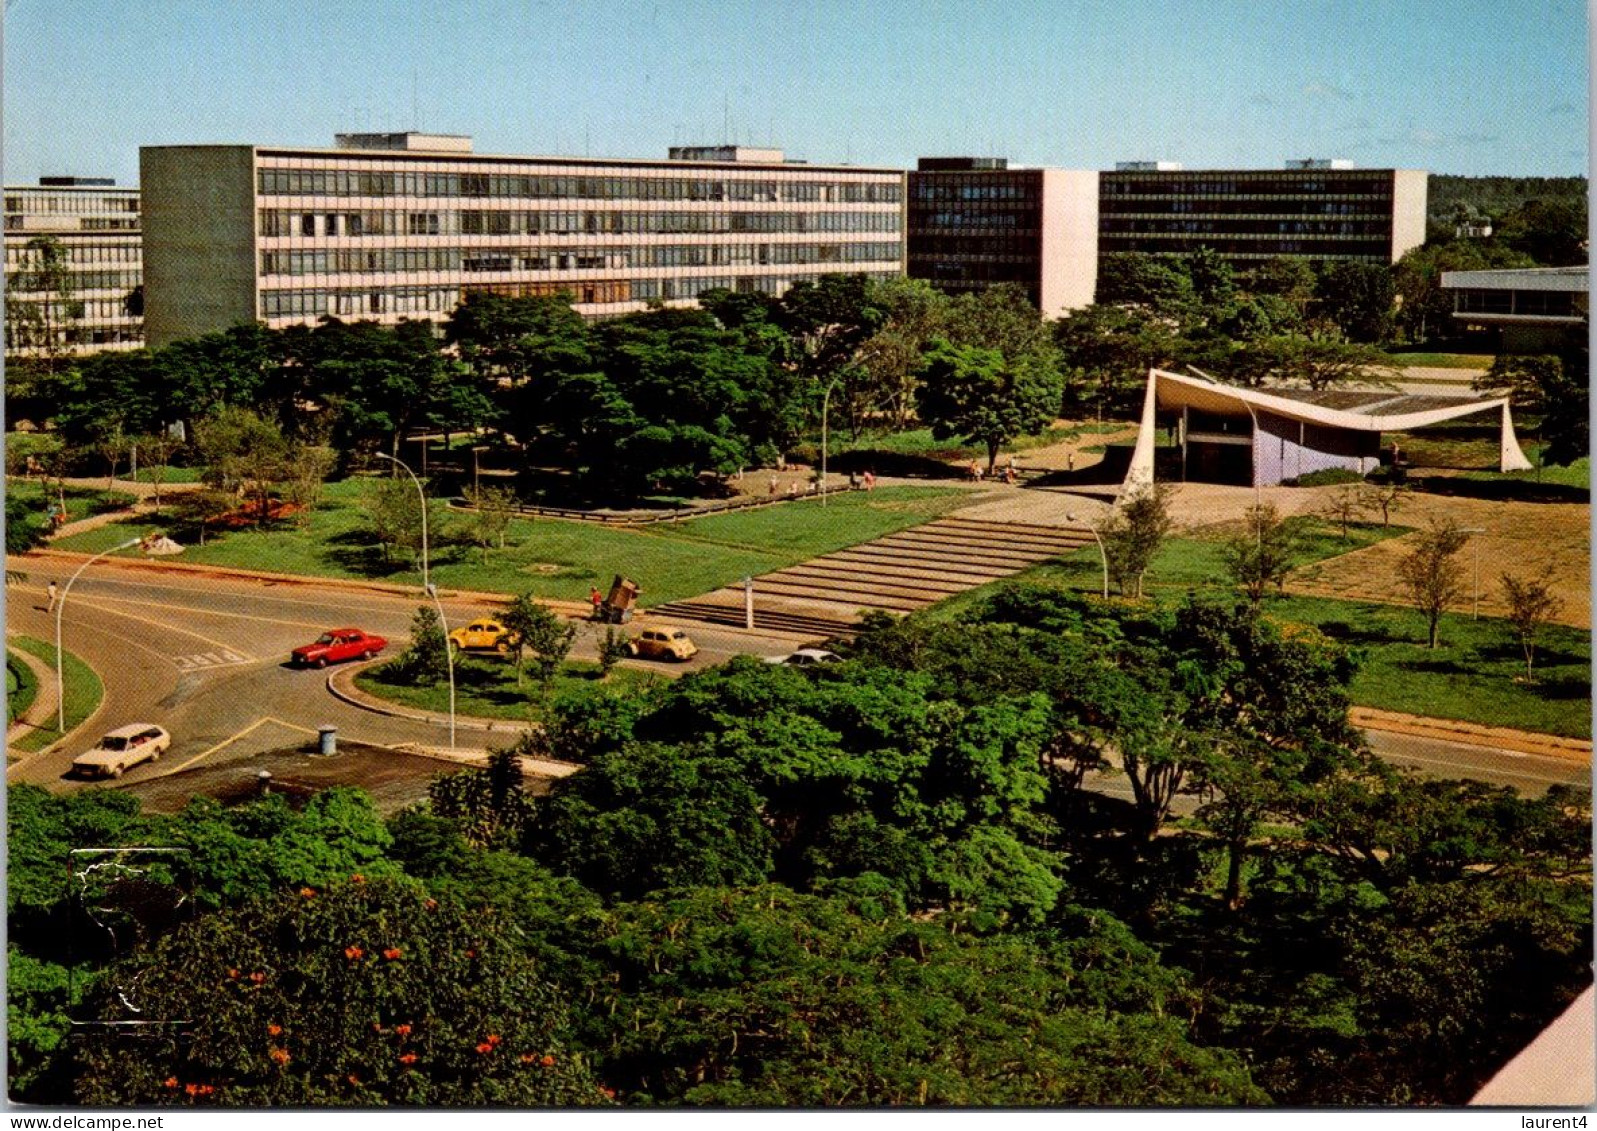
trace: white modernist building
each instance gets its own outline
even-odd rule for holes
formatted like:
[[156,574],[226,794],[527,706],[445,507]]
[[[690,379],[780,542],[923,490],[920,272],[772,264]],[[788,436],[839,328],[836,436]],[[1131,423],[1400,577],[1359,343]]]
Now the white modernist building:
[[1255,389],[1154,369],[1149,374],[1140,428],[1125,483],[1127,489],[1154,482],[1159,429],[1164,426],[1180,453],[1180,478],[1269,486],[1319,470],[1342,468],[1366,474],[1380,466],[1381,433],[1413,430],[1472,415],[1495,412],[1501,419],[1499,468],[1504,471],[1532,468],[1516,439],[1507,398],[1417,395],[1385,390],[1351,389],[1315,390],[1296,388]]

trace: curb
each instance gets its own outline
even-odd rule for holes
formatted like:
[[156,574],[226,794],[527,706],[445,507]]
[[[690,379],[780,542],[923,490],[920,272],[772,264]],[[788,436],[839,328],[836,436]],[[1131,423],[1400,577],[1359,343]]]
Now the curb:
[[1541,756],[1556,758],[1589,765],[1592,759],[1592,742],[1585,740],[1489,726],[1459,721],[1417,716],[1370,708],[1354,707],[1349,712],[1349,721],[1361,728],[1507,750]]
[[[449,717],[393,705],[361,691],[354,686],[354,676],[370,664],[385,662],[375,659],[365,664],[345,665],[327,674],[325,683],[327,691],[335,698],[349,705],[376,714],[445,728],[449,727]],[[531,729],[537,724],[515,720],[487,719],[456,714],[455,728],[510,734]]]
[[[420,586],[352,579],[280,573],[234,567],[113,557],[102,558],[101,564],[134,571],[186,573],[205,576],[270,582],[281,585],[340,588],[416,598],[420,592]],[[439,598],[473,601],[491,604],[505,604],[514,598],[504,593],[439,588]],[[36,549],[19,556],[25,560],[45,559],[75,562],[85,562],[94,555],[73,551]],[[567,617],[586,617],[591,610],[587,602],[541,599],[540,603]]]

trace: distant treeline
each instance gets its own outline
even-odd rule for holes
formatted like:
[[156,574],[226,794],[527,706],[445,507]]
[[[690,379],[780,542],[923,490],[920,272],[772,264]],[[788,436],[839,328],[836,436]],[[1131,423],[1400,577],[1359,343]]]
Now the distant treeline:
[[1456,212],[1456,206],[1463,203],[1475,213],[1497,221],[1532,200],[1560,200],[1585,201],[1588,190],[1587,178],[1581,177],[1512,177],[1498,176],[1476,177],[1432,174],[1429,178],[1427,213],[1432,223],[1452,225]]

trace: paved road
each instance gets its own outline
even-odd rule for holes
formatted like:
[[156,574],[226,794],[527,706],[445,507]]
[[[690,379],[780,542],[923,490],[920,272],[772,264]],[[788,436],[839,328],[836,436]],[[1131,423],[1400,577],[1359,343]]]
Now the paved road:
[[[288,652],[330,627],[353,624],[390,638],[390,654],[402,647],[420,598],[320,585],[130,572],[113,566],[95,566],[77,580],[63,616],[64,645],[99,671],[106,686],[105,701],[91,723],[56,753],[27,756],[9,771],[8,779],[72,787],[62,776],[73,758],[106,729],[131,721],[156,721],[174,733],[173,749],[159,766],[145,765],[128,772],[129,783],[162,774],[227,742],[230,754],[251,743],[262,749],[307,739],[320,724],[333,724],[350,740],[384,744],[447,745],[447,727],[378,715],[338,701],[326,692],[324,674],[286,667]],[[709,666],[745,650],[772,654],[791,650],[791,641],[755,637],[730,629],[695,626],[692,631],[702,653],[688,664],[669,667],[672,673]],[[34,570],[29,583],[12,587],[8,609],[10,630],[53,641],[53,617],[45,613],[40,571]],[[443,598],[447,622],[458,626],[489,607]],[[504,736],[461,728],[457,744],[478,750],[503,741]],[[596,657],[596,626],[582,624],[574,656]],[[626,660],[626,665],[660,671],[664,664]]]
[[[446,745],[444,727],[382,716],[337,701],[326,692],[323,674],[286,668],[288,651],[333,625],[356,624],[402,644],[420,597],[316,584],[200,577],[190,573],[135,573],[113,566],[95,566],[78,580],[63,618],[65,644],[99,671],[108,691],[100,711],[74,739],[54,754],[27,756],[10,770],[9,779],[73,789],[74,783],[62,777],[71,760],[107,728],[132,721],[155,721],[174,733],[173,751],[159,764],[134,768],[124,780],[131,782],[162,774],[224,747],[230,754],[305,741],[322,724],[336,725],[347,739],[382,744]],[[1590,788],[1590,766],[1574,761],[1371,731],[1372,746],[1385,758],[1437,776],[1476,777],[1538,794],[1556,782]],[[739,653],[773,654],[790,650],[792,642],[697,624],[690,629],[702,652],[690,664],[671,668],[639,660],[628,665],[675,672],[711,666]],[[9,628],[42,639],[53,640],[53,618],[45,614],[40,572],[35,570],[28,583],[12,587],[8,610]],[[487,607],[444,598],[447,621],[458,625]],[[503,740],[501,736],[461,728],[459,746],[480,749]],[[596,626],[582,624],[574,654],[590,658],[596,654]]]

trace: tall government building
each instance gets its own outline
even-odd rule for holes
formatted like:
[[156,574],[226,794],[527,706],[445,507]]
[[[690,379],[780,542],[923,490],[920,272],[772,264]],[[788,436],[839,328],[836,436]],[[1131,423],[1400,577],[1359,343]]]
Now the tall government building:
[[1428,174],[1420,170],[1356,168],[1342,159],[1294,159],[1278,170],[1190,170],[1165,162],[1124,162],[1100,176],[1099,253],[1184,254],[1205,246],[1213,249],[1236,268],[1246,268],[1272,258],[1299,257],[1316,261],[1358,261],[1388,265],[1425,241]]
[[7,313],[5,354],[9,357],[32,357],[133,349],[143,345],[140,209],[140,190],[116,186],[114,180],[94,177],[46,176],[37,184],[4,187],[5,268]]
[[443,319],[470,293],[528,296],[570,292],[577,310],[590,318],[639,310],[651,302],[686,303],[710,288],[781,294],[795,283],[842,271],[886,279],[904,274],[904,172],[788,161],[779,150],[733,146],[672,148],[666,161],[474,154],[470,137],[409,133],[337,135],[334,149],[233,145],[167,146],[141,148],[147,335],[152,347],[255,320],[273,327],[312,323],[326,315],[352,320]]

